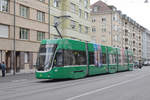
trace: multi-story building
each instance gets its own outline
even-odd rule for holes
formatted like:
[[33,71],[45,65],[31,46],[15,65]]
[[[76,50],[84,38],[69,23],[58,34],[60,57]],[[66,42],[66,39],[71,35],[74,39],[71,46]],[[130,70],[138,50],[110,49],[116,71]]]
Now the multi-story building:
[[113,6],[109,6],[103,2],[101,1],[99,1],[97,2],[91,6],[92,12],[91,10],[92,26],[92,40],[98,43],[109,46],[120,47],[121,49],[122,45],[122,26],[121,24],[122,20],[121,11],[117,11],[117,9]]
[[[90,37],[89,35],[91,26],[90,21],[90,1],[88,0],[50,0],[50,2],[47,1],[49,0],[15,0],[16,1],[14,4],[14,0],[4,0],[0,0],[0,52],[0,61],[5,61],[7,66],[7,72],[11,72],[11,70],[13,66],[13,62],[15,61],[16,65],[16,71],[20,71],[20,69],[31,69],[36,62],[36,59],[39,46],[42,39],[54,38],[59,38],[59,36],[56,31],[54,27],[53,27],[55,23],[60,24],[58,27],[63,37],[67,38],[71,38],[86,41],[90,41]],[[16,51],[16,59],[14,60],[13,51]],[[72,16],[70,17],[63,17],[65,16]],[[49,17],[49,13],[50,11],[50,16]],[[50,32],[49,29],[49,25],[50,27]],[[49,9],[50,6],[50,10]]]
[[144,30],[145,29],[132,19],[118,10],[117,9],[116,7],[108,5],[105,3],[99,0],[99,1],[92,5],[91,8],[92,9],[91,13],[92,23],[92,40],[98,43],[105,45],[116,47],[133,50],[134,54],[134,60],[141,60],[142,58],[142,33]]
[[134,54],[134,58],[137,62],[137,60],[142,60],[142,34],[144,30],[145,29],[132,19],[126,15],[124,15],[126,14],[122,15],[122,19],[123,25],[122,23],[123,27],[123,48],[132,50]]
[[143,43],[142,47],[143,51],[142,49],[142,57],[144,61],[150,61],[150,44],[149,46],[150,42],[150,31],[146,29],[145,30],[143,33],[143,37],[142,35],[143,39],[143,41],[142,45]]

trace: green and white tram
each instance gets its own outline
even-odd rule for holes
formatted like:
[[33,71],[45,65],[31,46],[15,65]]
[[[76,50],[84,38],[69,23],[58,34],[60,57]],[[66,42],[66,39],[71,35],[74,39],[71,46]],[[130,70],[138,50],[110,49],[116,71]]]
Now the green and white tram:
[[37,56],[36,72],[35,74],[37,79],[64,79],[68,78],[73,79],[81,78],[92,75],[108,73],[115,73],[119,71],[133,70],[133,62],[132,57],[133,59],[133,53],[130,51],[117,48],[110,47],[96,44],[83,42],[75,40],[67,39],[55,39],[53,40],[43,40],[40,47],[38,57]]

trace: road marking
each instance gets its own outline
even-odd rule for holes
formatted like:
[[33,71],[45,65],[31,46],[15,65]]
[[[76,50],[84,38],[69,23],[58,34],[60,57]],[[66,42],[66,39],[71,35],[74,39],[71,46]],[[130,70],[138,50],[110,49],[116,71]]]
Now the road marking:
[[23,82],[28,80],[26,79],[20,79],[18,80],[12,80],[12,82],[15,82],[13,83],[18,82]]
[[128,80],[115,84],[108,86],[98,89],[88,92],[84,93],[80,95],[75,96],[67,99],[65,100],[74,100],[79,98],[85,96],[95,93],[100,92],[104,90],[112,88],[118,86],[131,82],[136,80],[141,79],[144,77],[149,76],[150,74],[146,75],[136,78],[132,80]]

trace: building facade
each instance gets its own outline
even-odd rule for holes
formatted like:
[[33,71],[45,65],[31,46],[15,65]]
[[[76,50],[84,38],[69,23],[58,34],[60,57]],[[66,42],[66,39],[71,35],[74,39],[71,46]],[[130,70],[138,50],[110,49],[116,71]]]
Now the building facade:
[[97,2],[91,6],[92,12],[91,10],[92,25],[92,29],[93,41],[94,39],[94,35],[95,37],[96,42],[104,45],[117,47],[121,48],[122,46],[122,24],[121,26],[122,19],[121,12],[116,10],[117,9],[113,6],[109,6],[103,2],[101,1],[99,1]]
[[[77,39],[83,41],[90,41],[90,36],[87,34],[89,34],[91,29],[90,18],[90,1],[88,0],[50,0],[50,2],[47,0],[16,0],[15,4],[13,0],[0,0],[0,54],[0,61],[5,61],[7,66],[7,72],[11,72],[13,68],[13,65],[14,61],[15,61],[15,69],[18,73],[21,69],[31,70],[36,63],[36,59],[38,50],[40,43],[41,40],[44,39],[60,38],[54,27],[53,27],[56,23],[59,24],[58,28],[61,33],[63,37],[68,38]],[[16,59],[14,60],[13,52],[15,50]],[[61,16],[71,16],[69,17],[63,17]],[[49,30],[49,25],[50,27],[50,33]],[[50,21],[50,26],[49,23],[49,19]],[[49,12],[49,8],[50,6],[50,10]],[[50,17],[49,15],[50,12]]]
[[142,57],[144,61],[150,61],[150,44],[149,46],[150,42],[150,31],[146,29],[143,33],[143,42],[142,49],[143,47],[142,53]]
[[123,16],[122,14],[122,19],[123,25],[122,23],[123,27],[123,48],[132,50],[134,54],[134,60],[137,61],[142,60],[142,34],[144,30],[144,28],[131,18],[124,14]]
[[92,26],[92,39],[93,41],[104,45],[128,49],[132,50],[134,53],[134,59],[135,61],[140,60],[142,60],[142,34],[144,30],[144,28],[131,18],[124,14],[122,14],[122,12],[118,10],[117,9],[116,7],[108,5],[105,3],[99,0],[99,1],[92,5],[91,6],[92,12],[91,10]]

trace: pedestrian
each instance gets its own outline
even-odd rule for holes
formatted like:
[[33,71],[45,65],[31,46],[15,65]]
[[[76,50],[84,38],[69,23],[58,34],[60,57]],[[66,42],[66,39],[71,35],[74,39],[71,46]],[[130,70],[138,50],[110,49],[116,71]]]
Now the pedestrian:
[[2,77],[5,77],[6,66],[4,62],[3,61],[1,65],[2,73]]
[[1,69],[1,62],[0,64],[0,71]]

